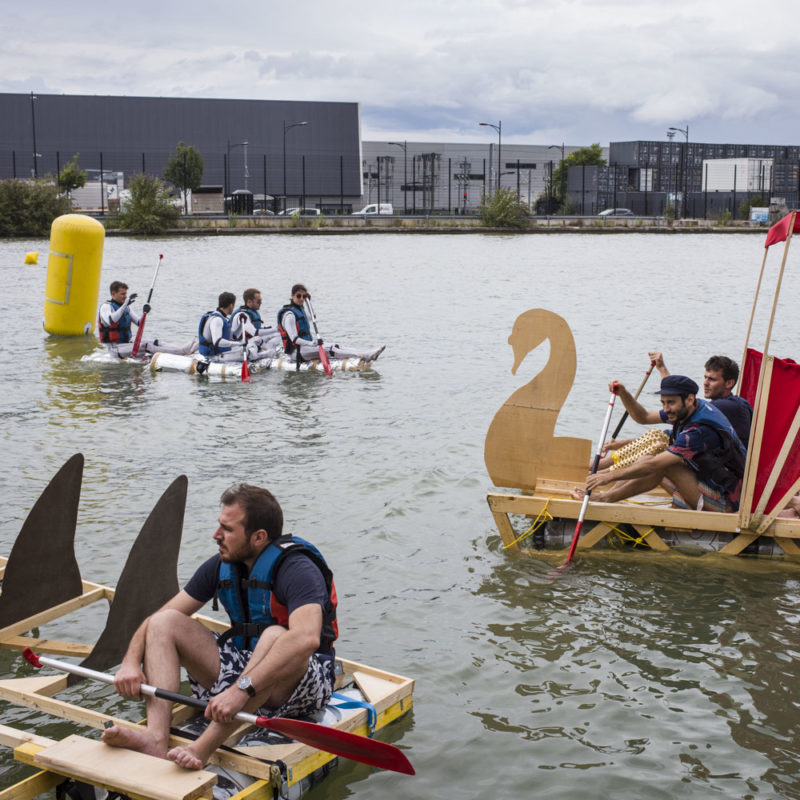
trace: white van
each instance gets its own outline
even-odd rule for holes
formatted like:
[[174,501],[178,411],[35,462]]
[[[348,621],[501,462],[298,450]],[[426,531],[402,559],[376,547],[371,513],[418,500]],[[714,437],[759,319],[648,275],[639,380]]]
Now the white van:
[[352,216],[383,215],[393,215],[393,205],[390,203],[382,203],[378,204],[371,204],[366,206],[359,211],[352,214]]

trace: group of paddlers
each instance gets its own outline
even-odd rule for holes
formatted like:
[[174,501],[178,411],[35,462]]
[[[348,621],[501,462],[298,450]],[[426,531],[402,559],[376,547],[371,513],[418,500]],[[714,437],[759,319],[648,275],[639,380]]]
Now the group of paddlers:
[[[100,340],[118,358],[139,357],[161,352],[190,356],[198,353],[200,363],[234,361],[253,361],[278,358],[285,354],[300,362],[318,359],[323,342],[316,334],[316,322],[310,302],[310,295],[303,283],[292,286],[290,302],[279,308],[275,326],[266,326],[261,316],[262,295],[258,289],[250,288],[243,291],[243,304],[236,309],[236,295],[227,291],[219,295],[217,308],[201,315],[196,337],[186,346],[174,346],[152,339],[136,341],[132,334],[132,325],[143,326],[143,321],[152,308],[145,302],[140,316],[132,307],[137,295],[128,293],[128,285],[115,280],[110,286],[110,298],[100,306],[98,325]],[[370,362],[378,358],[384,347],[369,351],[350,348],[335,344],[324,344],[324,352],[332,359],[359,359]]]

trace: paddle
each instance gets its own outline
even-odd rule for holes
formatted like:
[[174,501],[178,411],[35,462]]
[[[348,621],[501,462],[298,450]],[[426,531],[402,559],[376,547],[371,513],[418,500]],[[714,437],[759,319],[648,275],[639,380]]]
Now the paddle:
[[241,326],[241,334],[243,351],[242,352],[243,358],[241,370],[241,382],[250,382],[251,378],[247,360],[247,341],[245,327],[247,320],[247,315],[243,312],[239,315]]
[[159,257],[155,271],[146,302],[143,308],[143,313],[138,325],[137,331],[132,350],[132,357],[137,357],[147,316],[149,309],[149,305],[152,298],[153,291],[161,262],[163,258],[163,254],[159,254]]
[[[649,369],[647,370],[643,379],[639,387],[634,396],[634,400],[636,400],[642,391],[656,363],[655,361],[651,361]],[[625,422],[629,415],[626,409],[617,426],[612,434],[611,439],[615,440],[619,434]]]
[[[603,445],[605,441],[616,396],[616,383],[615,383],[608,403],[608,407],[605,418],[600,438],[590,472],[590,474],[596,473],[602,455]],[[587,489],[584,494],[583,500],[573,537],[566,561],[558,569],[563,569],[570,564],[574,554],[581,531],[584,519],[587,509],[591,490]]]
[[304,302],[313,326],[320,358],[324,371],[327,376],[332,376],[332,370],[328,355],[325,351],[323,346],[323,342],[319,335],[316,317],[311,304],[310,298],[307,294]]
[[[384,769],[411,775],[415,774],[414,768],[400,749],[390,744],[327,726],[300,720],[277,717],[271,718],[241,712],[234,715],[237,720],[275,731],[299,742],[330,753]],[[109,684],[115,683],[112,675],[54,659],[38,656],[29,648],[24,648],[23,655],[36,669],[45,666]],[[141,683],[140,690],[143,694],[203,709],[208,705],[205,701]]]

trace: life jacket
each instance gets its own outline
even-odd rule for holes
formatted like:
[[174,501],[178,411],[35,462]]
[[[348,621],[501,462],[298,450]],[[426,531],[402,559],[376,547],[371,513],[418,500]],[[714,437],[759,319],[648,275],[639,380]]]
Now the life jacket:
[[295,343],[291,341],[288,334],[282,324],[282,319],[287,311],[291,310],[296,319],[299,338],[305,339],[312,343],[311,332],[308,319],[302,308],[300,308],[292,303],[285,305],[279,310],[277,320],[278,330],[281,336],[284,350],[287,354],[292,354],[296,348]]
[[271,590],[275,577],[284,558],[290,553],[301,552],[308,556],[323,574],[328,592],[328,600],[323,610],[323,622],[318,652],[331,653],[333,644],[338,635],[338,626],[336,618],[337,596],[332,573],[318,549],[308,541],[286,534],[270,543],[259,556],[248,575],[243,564],[219,561],[215,604],[218,598],[231,619],[231,628],[220,637],[220,643],[232,637],[237,649],[252,650],[261,634],[268,627],[275,624],[288,627],[289,609],[278,602]]
[[256,331],[256,336],[263,324],[263,322],[259,312],[244,305],[241,305],[234,313],[236,314],[244,312],[243,313],[247,314]]
[[[98,328],[100,341],[104,343],[128,343],[131,339],[131,319],[129,310],[126,306],[126,309],[117,321],[109,325],[103,323],[100,314],[98,317]],[[106,302],[111,305],[113,311],[118,310],[121,306],[112,299],[110,299]]]
[[230,351],[230,346],[222,347],[216,346],[204,337],[204,330],[207,320],[213,316],[217,316],[223,320],[223,327],[222,338],[230,339],[231,333],[231,321],[218,309],[207,312],[202,316],[199,325],[198,334],[199,344],[198,349],[201,355],[208,357],[218,355],[222,353]]
[[685,422],[674,424],[671,440],[683,429],[697,424],[711,426],[720,436],[723,442],[719,447],[699,454],[691,460],[697,470],[699,479],[711,481],[732,493],[743,478],[747,452],[726,416],[710,402],[697,397],[698,409]]

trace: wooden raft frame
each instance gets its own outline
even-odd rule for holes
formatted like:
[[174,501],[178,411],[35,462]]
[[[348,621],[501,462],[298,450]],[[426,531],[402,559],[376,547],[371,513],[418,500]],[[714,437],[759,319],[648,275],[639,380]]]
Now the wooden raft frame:
[[[212,798],[210,788],[216,781],[216,774],[206,772],[194,773],[212,777],[211,783],[180,779],[181,774],[193,774],[174,765],[165,772],[165,760],[130,752],[120,761],[119,751],[94,740],[76,736],[58,742],[0,725],[0,743],[14,748],[14,759],[41,768],[41,772],[0,792],[0,800],[32,800],[36,795],[68,778],[74,778],[126,794],[137,800],[193,800],[200,797]],[[235,796],[238,800],[272,798],[274,786],[280,788],[284,781],[291,786],[338,757],[301,743],[291,742],[286,744],[260,745],[232,750],[218,750],[209,761],[254,777],[254,783]],[[0,680],[0,699],[49,714],[90,728],[103,729],[108,722],[125,727],[139,727],[136,723],[59,700],[54,696],[68,687],[67,674]],[[380,730],[413,708],[414,680],[349,660],[337,659],[344,669],[336,684],[337,689],[353,683],[375,708],[377,715],[375,730]],[[92,646],[20,635],[99,600],[113,600],[114,589],[84,581],[84,592],[79,597],[0,629],[0,646],[20,650],[27,646],[45,653],[82,657],[91,652]],[[334,727],[361,735],[369,735],[367,709],[346,710]],[[190,706],[175,706],[172,723],[177,724],[197,714]],[[229,627],[221,621],[198,615],[197,619],[212,631],[221,632]],[[232,748],[249,726],[242,725],[225,744]],[[170,747],[188,743],[188,739],[171,735]],[[135,776],[132,784],[126,776]]]

